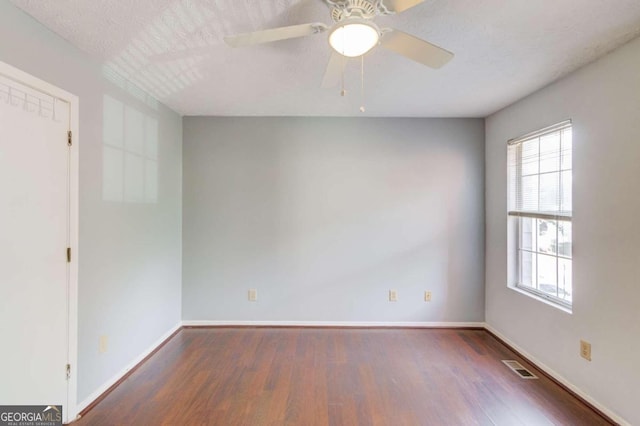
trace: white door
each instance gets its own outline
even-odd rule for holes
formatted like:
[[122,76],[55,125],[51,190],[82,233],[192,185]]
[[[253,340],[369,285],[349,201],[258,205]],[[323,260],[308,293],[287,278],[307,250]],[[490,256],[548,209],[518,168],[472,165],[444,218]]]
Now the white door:
[[68,391],[66,372],[68,360],[68,294],[69,271],[66,254],[69,238],[69,148],[66,143],[69,123],[69,105],[0,75],[0,343],[0,405],[67,405]]

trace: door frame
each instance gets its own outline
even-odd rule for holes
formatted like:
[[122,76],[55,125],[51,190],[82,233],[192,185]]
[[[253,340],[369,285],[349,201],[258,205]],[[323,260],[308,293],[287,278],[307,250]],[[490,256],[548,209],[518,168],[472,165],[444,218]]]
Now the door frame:
[[[73,136],[69,154],[69,246],[71,250],[71,260],[68,264],[68,284],[67,297],[68,303],[68,362],[71,366],[67,392],[67,405],[64,411],[64,422],[69,423],[77,417],[78,339],[78,283],[79,235],[79,100],[77,96],[8,64],[0,61],[0,74],[14,80],[19,83],[44,93],[70,105],[70,129]],[[61,247],[61,256],[65,248]]]

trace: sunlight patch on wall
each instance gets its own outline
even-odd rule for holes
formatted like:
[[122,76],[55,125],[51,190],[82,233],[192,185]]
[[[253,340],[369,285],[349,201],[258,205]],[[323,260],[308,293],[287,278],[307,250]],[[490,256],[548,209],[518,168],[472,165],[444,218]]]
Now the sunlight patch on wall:
[[158,120],[148,116],[133,107],[126,105],[110,96],[104,94],[103,103],[103,201],[131,203],[156,203],[158,199]]

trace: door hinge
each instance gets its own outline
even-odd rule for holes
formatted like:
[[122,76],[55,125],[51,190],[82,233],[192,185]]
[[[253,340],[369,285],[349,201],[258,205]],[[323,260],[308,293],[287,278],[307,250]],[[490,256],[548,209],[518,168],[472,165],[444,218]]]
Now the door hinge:
[[68,146],[72,146],[72,132],[70,129],[67,134],[68,138],[67,140]]
[[66,364],[66,378],[69,379],[70,379],[71,373],[71,368],[70,364]]
[[69,246],[66,251],[67,258],[67,262],[70,263],[71,261],[71,249]]

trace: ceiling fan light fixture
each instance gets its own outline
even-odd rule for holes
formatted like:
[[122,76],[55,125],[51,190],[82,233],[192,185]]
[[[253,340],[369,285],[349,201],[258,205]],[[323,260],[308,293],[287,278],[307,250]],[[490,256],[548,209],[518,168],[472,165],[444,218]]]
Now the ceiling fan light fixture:
[[379,29],[371,22],[358,21],[354,22],[353,21],[340,24],[333,29],[329,36],[329,45],[338,53],[347,57],[358,57],[365,54],[378,44],[380,37]]

